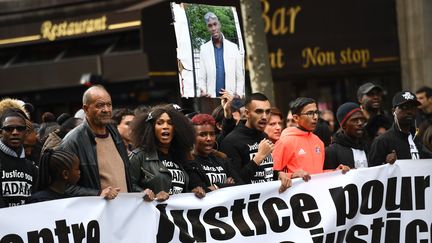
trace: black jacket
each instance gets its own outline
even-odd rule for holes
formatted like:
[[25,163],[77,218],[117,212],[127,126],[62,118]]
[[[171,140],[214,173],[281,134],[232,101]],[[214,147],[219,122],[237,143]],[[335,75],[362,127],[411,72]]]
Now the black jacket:
[[365,151],[367,157],[369,148],[368,150],[367,142],[365,139],[358,142],[355,141],[349,137],[341,131],[338,131],[333,138],[333,143],[325,148],[325,154],[324,169],[336,169],[338,165],[343,164],[351,168],[355,168],[355,164],[353,155],[352,148]]
[[[394,123],[393,126],[382,135],[374,139],[370,149],[368,161],[369,161],[369,166],[374,166],[381,165],[386,163],[386,156],[394,150],[396,151],[397,159],[410,159],[412,158],[410,150],[410,146],[408,142],[408,138],[409,134],[404,133],[400,131]],[[423,158],[423,154],[421,153],[422,146],[418,138],[415,138],[414,142],[419,152],[419,158]],[[413,136],[414,137],[414,133],[411,133]]]
[[424,144],[422,144],[421,153],[424,159],[429,158],[427,159],[432,158],[432,150],[429,148]]
[[[75,196],[94,196],[99,195],[102,189],[101,186],[98,166],[95,137],[86,120],[83,123],[68,133],[61,143],[60,148],[70,151],[76,154],[80,160],[80,165],[81,175],[80,179],[76,185],[71,186],[66,190],[67,194]],[[126,149],[120,135],[117,130],[113,125],[109,124],[107,128],[124,163],[127,188],[129,192],[132,190],[129,172],[129,161]]]
[[366,123],[364,128],[366,132],[367,136],[371,141],[375,138],[380,127],[384,127],[387,131],[392,125],[393,121],[392,122],[392,117],[387,114],[387,112],[381,111],[381,113],[377,115],[370,117]]
[[215,149],[218,150],[219,150],[220,147],[223,140],[236,126],[236,120],[233,118],[228,119],[224,118],[222,122],[222,130],[218,135],[217,133],[216,140]]
[[[130,159],[131,164],[130,171],[132,186],[134,192],[140,192],[147,188],[151,189],[155,194],[159,193],[161,191],[169,192],[171,188],[172,176],[170,172],[163,164],[160,160],[157,151],[153,151],[149,153],[144,152],[142,149],[136,149],[132,151]],[[177,163],[185,175],[185,186],[187,190],[188,184],[189,180],[188,176],[181,164]]]
[[224,154],[217,151],[213,153],[206,157],[195,155],[194,160],[188,162],[185,169],[188,174],[190,178],[189,189],[191,190],[197,186],[201,186],[207,193],[211,190],[207,188],[212,186],[206,172],[203,168],[203,166],[208,165],[215,167],[220,166],[223,168],[223,172],[226,174],[227,178],[231,176],[234,180],[234,184],[216,183],[217,186],[221,188],[235,185],[239,185],[243,184],[241,179],[236,172],[236,171],[231,168],[231,160],[227,158],[222,158],[221,154]]
[[262,176],[254,177],[257,175],[268,175],[269,171],[274,174],[272,178],[267,178],[264,180],[269,181],[278,177],[272,170],[273,164],[273,159],[271,153],[260,166],[255,163],[253,159],[258,150],[258,146],[261,140],[267,137],[265,133],[255,129],[251,129],[245,126],[244,123],[239,123],[235,128],[222,142],[220,150],[232,159],[232,168],[237,171],[239,175],[245,184],[251,184],[253,179],[255,183],[263,181]]

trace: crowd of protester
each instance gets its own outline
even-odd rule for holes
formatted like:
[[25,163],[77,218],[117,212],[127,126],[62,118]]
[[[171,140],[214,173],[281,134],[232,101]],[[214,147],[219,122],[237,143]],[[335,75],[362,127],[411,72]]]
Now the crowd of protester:
[[189,192],[200,198],[220,188],[279,180],[281,194],[291,186],[291,179],[300,178],[307,182],[313,174],[339,170],[343,174],[352,169],[376,166],[402,159],[423,159],[432,157],[432,89],[428,87],[419,88],[415,94],[409,91],[402,91],[393,95],[391,112],[385,110],[382,105],[384,90],[378,84],[366,83],[358,88],[356,102],[346,102],[333,111],[329,110],[319,111],[317,100],[307,97],[299,97],[290,103],[290,109],[286,116],[261,93],[253,93],[241,99],[223,89],[220,93],[220,105],[210,114],[195,112],[186,114],[177,104],[163,104],[152,107],[144,106],[137,107],[134,111],[127,108],[114,108],[110,94],[103,86],[95,85],[84,92],[82,99],[82,109],[73,116],[66,113],[57,116],[49,111],[43,114],[41,124],[33,123],[30,114],[33,106],[19,100],[7,98],[0,101],[1,136],[0,141],[0,172],[1,176],[0,207],[7,207],[77,196],[100,196],[108,200],[115,199],[119,193],[144,192],[144,201],[165,201],[172,195]]

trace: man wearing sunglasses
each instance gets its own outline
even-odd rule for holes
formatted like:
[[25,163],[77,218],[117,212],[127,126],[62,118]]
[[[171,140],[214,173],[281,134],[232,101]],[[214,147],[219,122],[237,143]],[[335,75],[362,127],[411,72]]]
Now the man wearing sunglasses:
[[37,173],[37,166],[32,162],[25,159],[25,153],[23,145],[23,141],[26,133],[26,120],[24,113],[16,109],[8,109],[0,116],[1,128],[0,151],[0,181],[1,185],[0,198],[0,207],[8,207],[21,205],[25,204],[26,199],[31,195],[33,187],[36,181]]
[[[323,167],[325,155],[324,144],[313,132],[317,125],[318,119],[320,115],[320,111],[318,110],[316,101],[313,98],[301,97],[291,103],[291,109],[293,118],[297,125],[294,127],[290,127],[284,130],[280,138],[276,144],[273,153],[274,163],[273,170],[286,172],[293,178],[302,178],[306,181],[310,179],[310,174],[315,174],[324,172]],[[341,165],[336,168],[341,169],[345,172],[350,169],[346,166]]]

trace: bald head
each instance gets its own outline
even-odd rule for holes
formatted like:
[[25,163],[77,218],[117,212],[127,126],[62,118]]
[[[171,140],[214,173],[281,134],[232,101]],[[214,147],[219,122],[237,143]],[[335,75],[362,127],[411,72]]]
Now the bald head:
[[99,94],[104,93],[109,95],[109,94],[105,88],[101,85],[96,85],[89,88],[84,92],[82,101],[83,103],[83,105],[88,105],[92,103],[93,102],[93,98],[95,94]]
[[102,86],[94,86],[85,91],[83,98],[83,109],[86,115],[87,120],[92,130],[97,134],[106,134],[106,126],[111,123],[112,111],[112,105],[111,98],[109,94],[106,89]]

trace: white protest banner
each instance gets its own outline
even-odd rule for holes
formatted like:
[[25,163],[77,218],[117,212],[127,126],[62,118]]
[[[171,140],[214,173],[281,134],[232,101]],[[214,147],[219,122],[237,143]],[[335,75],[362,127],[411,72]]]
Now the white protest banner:
[[0,211],[0,242],[3,243],[51,243],[55,242],[64,243],[76,243],[81,242],[94,243],[98,242],[109,243],[114,243],[155,242],[159,219],[159,213],[152,203],[143,202],[143,194],[135,193],[129,194],[121,194],[114,200],[109,201],[99,197],[83,197],[57,200],[21,206],[2,209]]
[[[432,191],[430,187],[430,176],[432,172],[432,160],[406,160],[378,167],[353,170],[344,175],[339,172],[326,173],[313,176],[309,183],[296,179],[292,187],[282,194],[278,193],[279,181],[226,188],[209,193],[202,199],[197,199],[192,193],[173,196],[164,203],[143,203],[142,194],[123,194],[114,200],[107,201],[98,197],[86,197],[67,199],[3,209],[0,210],[0,243],[45,242],[101,242],[105,243],[166,242],[246,242],[312,242],[316,243],[345,242],[384,242],[388,243],[411,242],[432,242]],[[156,206],[161,212],[160,216]]]
[[352,170],[343,176],[340,172],[326,173],[314,176],[308,183],[297,179],[290,188],[282,194],[278,193],[279,182],[264,183],[223,189],[210,193],[203,199],[198,199],[191,195],[183,195],[170,199],[166,205],[158,205],[165,208],[167,216],[177,225],[176,230],[170,232],[166,228],[160,242],[189,242],[183,235],[179,237],[179,227],[200,242],[303,242],[325,243],[336,242],[417,242],[421,239],[431,243],[432,228],[432,192],[430,188],[430,176],[432,172],[432,160],[398,161],[395,165],[387,165],[371,168]]

